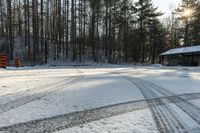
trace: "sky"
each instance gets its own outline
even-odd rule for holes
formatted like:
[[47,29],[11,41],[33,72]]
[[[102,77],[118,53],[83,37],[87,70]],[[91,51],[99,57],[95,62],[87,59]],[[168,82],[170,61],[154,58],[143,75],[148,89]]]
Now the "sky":
[[176,8],[178,5],[181,1],[182,0],[151,0],[153,1],[155,6],[158,6],[158,10],[163,12],[164,13],[166,14],[163,16],[168,16],[166,15],[170,14],[170,7],[169,9],[170,5],[172,5],[173,4]]

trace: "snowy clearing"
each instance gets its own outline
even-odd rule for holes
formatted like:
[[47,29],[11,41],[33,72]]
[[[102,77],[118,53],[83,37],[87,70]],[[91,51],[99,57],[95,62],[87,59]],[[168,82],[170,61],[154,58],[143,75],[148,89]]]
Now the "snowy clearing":
[[109,66],[86,66],[74,67],[70,66],[66,67],[29,67],[17,69],[10,68],[6,70],[0,68],[0,132],[57,132],[61,133],[86,132],[134,132],[139,133],[180,132],[200,133],[200,68],[150,66],[151,67],[133,66]]

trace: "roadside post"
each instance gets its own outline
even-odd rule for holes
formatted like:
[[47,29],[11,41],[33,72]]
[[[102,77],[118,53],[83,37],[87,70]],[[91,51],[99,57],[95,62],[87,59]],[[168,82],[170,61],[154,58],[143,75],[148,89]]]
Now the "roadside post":
[[0,68],[6,68],[7,67],[7,63],[8,59],[7,61],[7,56],[4,54],[0,54]]
[[15,67],[20,67],[21,66],[20,62],[19,57],[15,57]]

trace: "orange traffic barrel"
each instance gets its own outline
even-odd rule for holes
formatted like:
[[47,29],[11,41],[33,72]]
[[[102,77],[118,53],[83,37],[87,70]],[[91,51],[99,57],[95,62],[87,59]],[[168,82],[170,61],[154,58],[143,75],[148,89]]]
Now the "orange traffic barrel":
[[7,57],[7,56],[2,54],[1,56],[0,54],[0,68],[6,68],[7,64],[7,60],[8,62]]
[[15,67],[20,67],[20,62],[19,57],[15,57]]

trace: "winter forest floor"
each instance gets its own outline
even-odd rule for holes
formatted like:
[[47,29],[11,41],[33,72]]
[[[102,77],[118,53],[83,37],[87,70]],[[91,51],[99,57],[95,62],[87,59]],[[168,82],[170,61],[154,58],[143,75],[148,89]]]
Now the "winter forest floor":
[[6,133],[15,132],[19,133],[32,132],[48,132],[71,133],[122,133],[173,133],[185,132],[196,133],[200,133],[200,67],[171,67],[151,66],[147,67],[137,66],[130,66],[105,65],[103,66],[66,66],[54,67],[48,66],[26,67],[17,69],[13,68],[4,69],[0,69],[0,133]]

